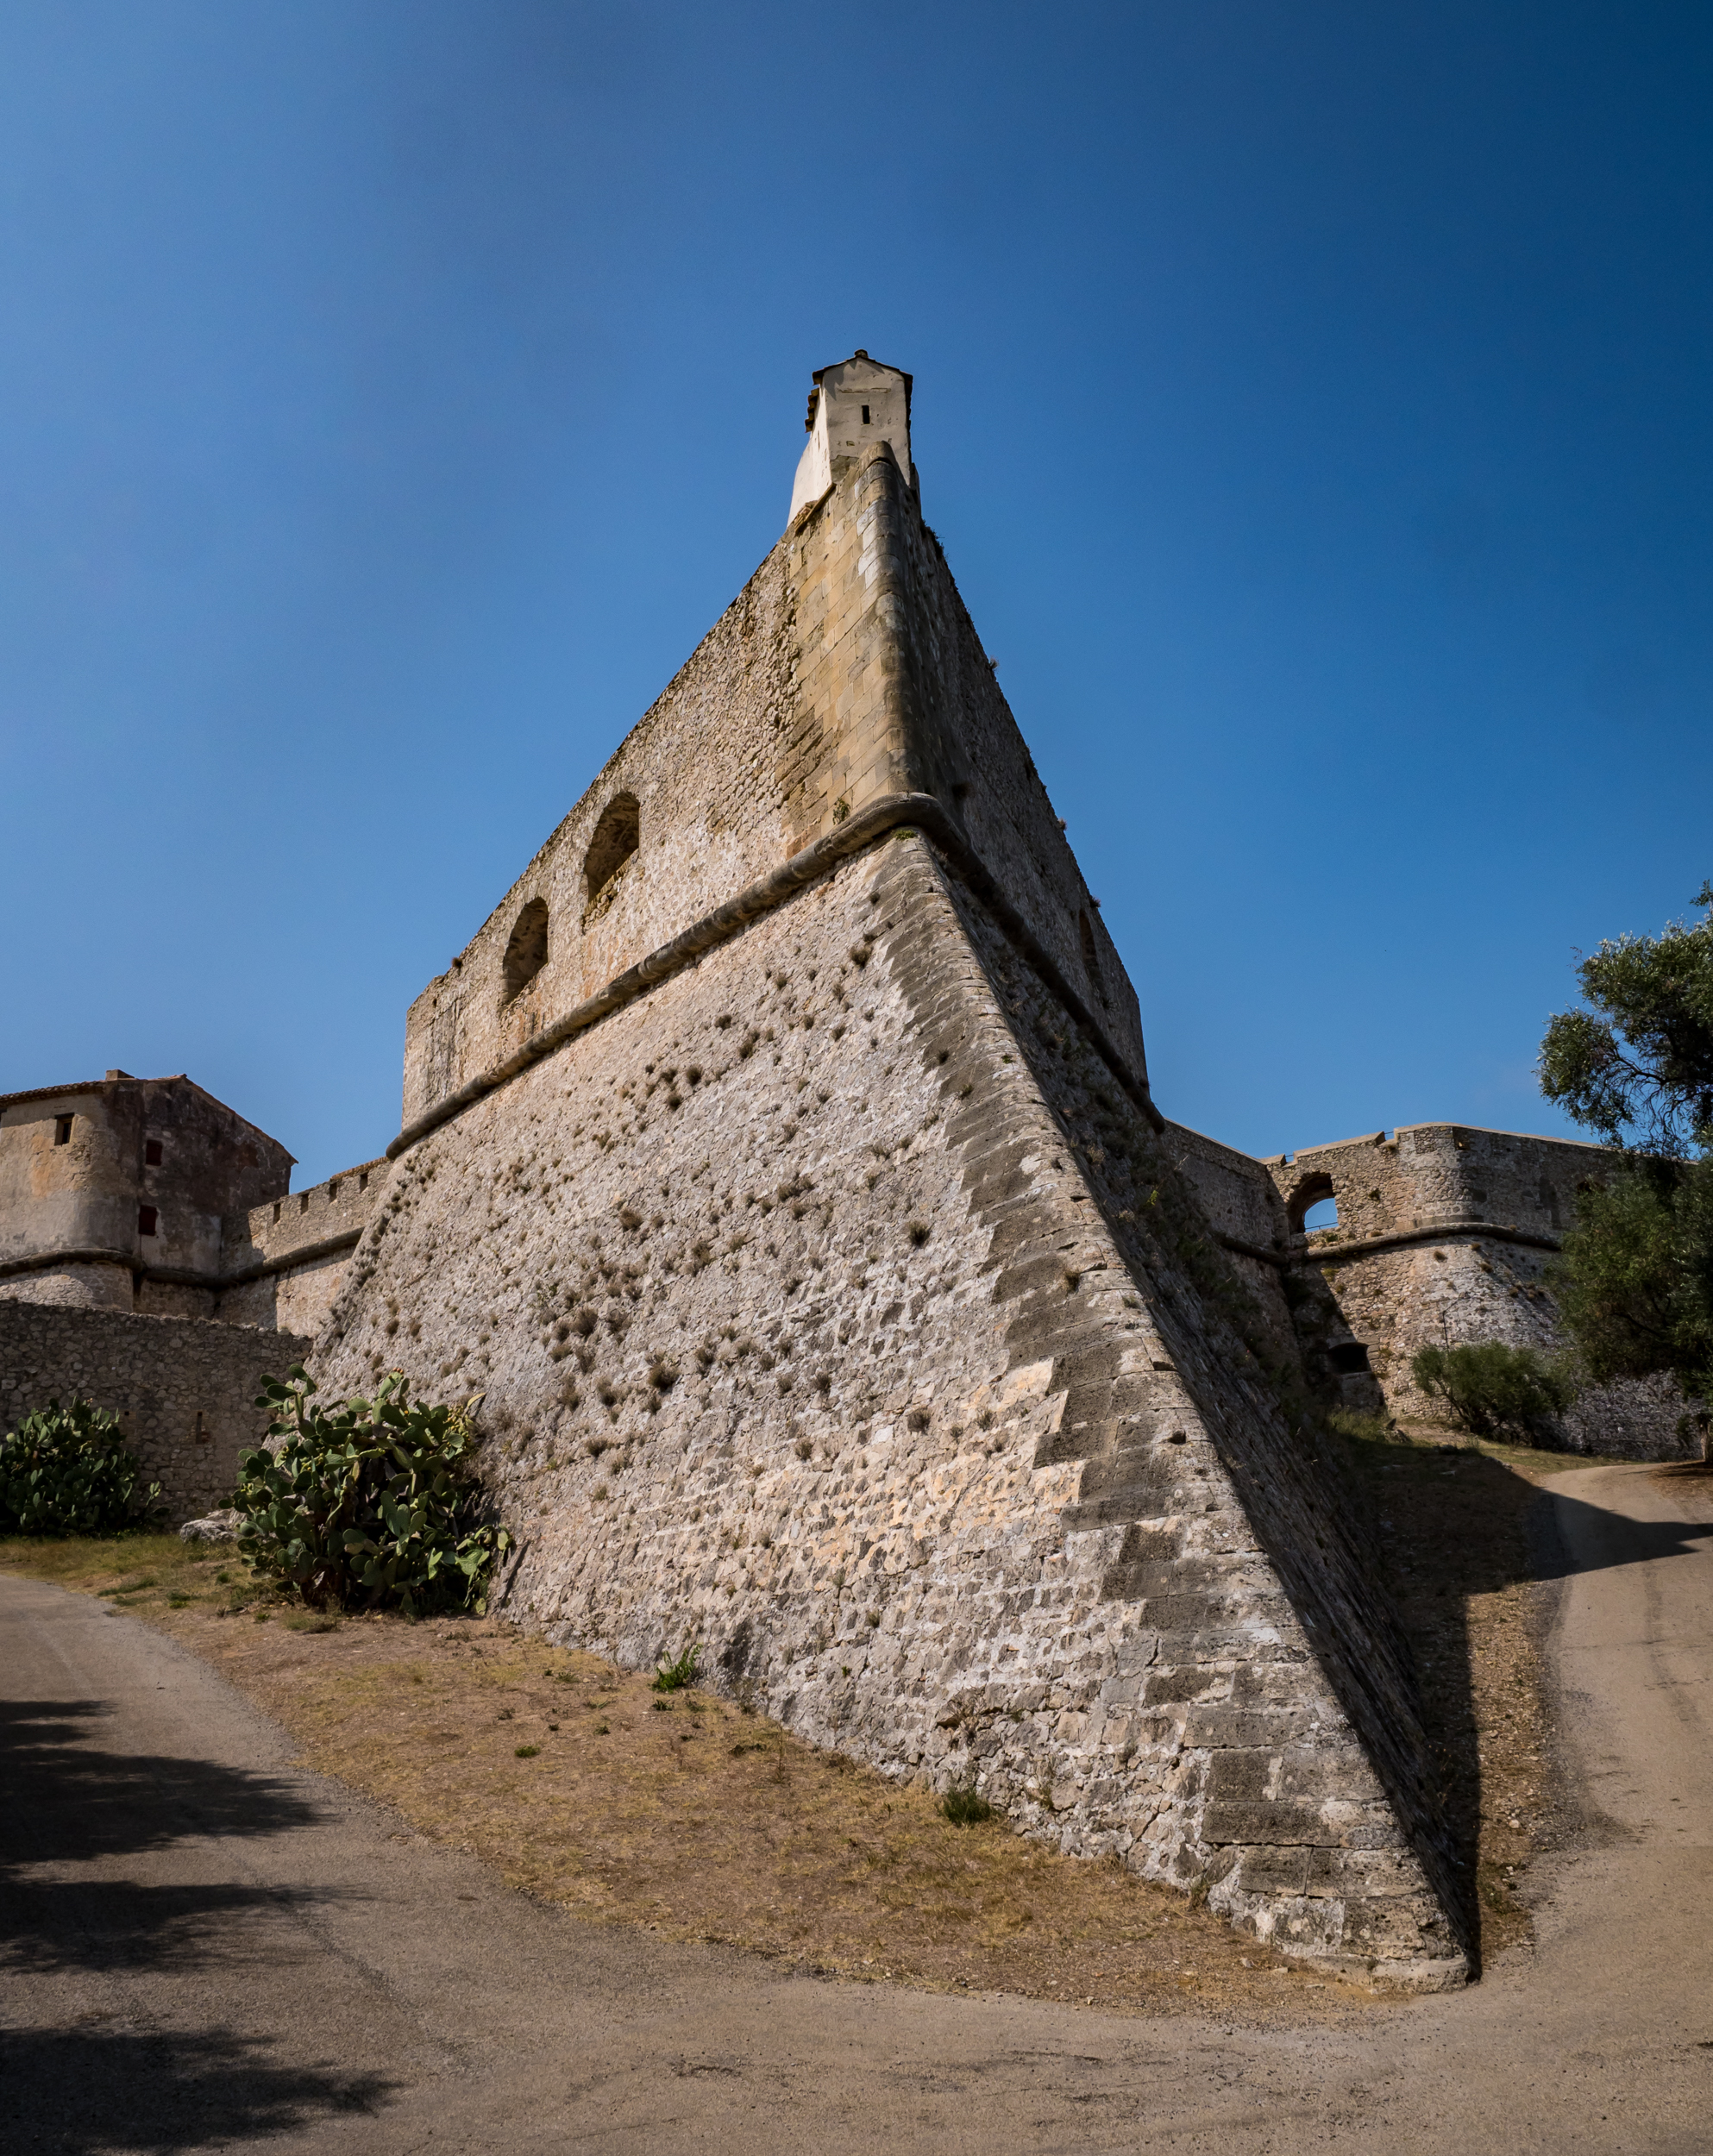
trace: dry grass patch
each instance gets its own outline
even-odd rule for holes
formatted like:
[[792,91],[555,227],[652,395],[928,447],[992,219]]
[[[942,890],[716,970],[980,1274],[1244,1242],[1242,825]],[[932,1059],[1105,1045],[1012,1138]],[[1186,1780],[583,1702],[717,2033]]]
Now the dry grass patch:
[[254,1599],[243,1567],[230,1554],[191,1555],[170,1538],[129,1538],[116,1543],[0,1543],[0,1565],[113,1599],[204,1656],[299,1739],[308,1764],[392,1805],[419,1833],[471,1851],[515,1886],[593,1922],[639,1926],[679,1939],[725,1941],[828,1973],[1148,2010],[1191,2010],[1260,2021],[1372,2012],[1373,1996],[1293,1966],[1172,1890],[1139,1881],[1117,1866],[1061,1858],[1015,1834],[1002,1819],[958,1827],[944,1818],[932,1796],[807,1745],[760,1714],[693,1687],[669,1695],[595,1657],[548,1646],[494,1620],[344,1617],[331,1632],[291,1630],[292,1606]]
[[[1264,2021],[1372,2011],[1371,1996],[1288,1964],[1178,1895],[1109,1865],[1061,1858],[1013,1833],[1003,1819],[959,1827],[944,1820],[932,1796],[809,1746],[760,1715],[694,1688],[668,1695],[594,1657],[548,1647],[495,1620],[345,1617],[332,1626],[256,1589],[235,1553],[191,1551],[169,1536],[0,1545],[0,1566],[61,1582],[159,1624],[210,1662],[299,1739],[310,1764],[394,1806],[417,1832],[471,1851],[516,1886],[590,1921],[733,1944],[830,1972],[1147,2010],[1189,2009]],[[1473,1441],[1427,1425],[1343,1446],[1421,1671],[1426,1713],[1483,1960],[1530,1939],[1531,1918],[1516,1890],[1535,1854],[1559,1841],[1573,1817],[1559,1783],[1540,1633],[1547,1605],[1534,1582],[1529,1517],[1543,1476],[1601,1463]]]

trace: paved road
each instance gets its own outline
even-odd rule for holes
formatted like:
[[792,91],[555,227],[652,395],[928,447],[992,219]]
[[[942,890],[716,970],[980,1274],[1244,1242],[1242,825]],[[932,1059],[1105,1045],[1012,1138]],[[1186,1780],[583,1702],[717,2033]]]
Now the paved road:
[[1713,2144],[1713,1490],[1622,1467],[1558,1477],[1553,1500],[1562,1553],[1555,1658],[1585,1789],[1609,1825],[1554,1867],[1540,1913],[1540,1944],[1462,1995],[1388,2009],[1351,2030],[1246,2031],[783,1977],[744,1956],[583,1927],[509,1893],[474,1863],[405,1834],[394,1815],[292,1765],[289,1739],[175,1645],[90,1601],[28,1582],[0,1581],[3,1799],[0,1803],[0,2137],[8,2151],[519,2152],[805,2152],[915,2156],[1155,2149],[1250,2156],[1346,2150],[1702,2156]]

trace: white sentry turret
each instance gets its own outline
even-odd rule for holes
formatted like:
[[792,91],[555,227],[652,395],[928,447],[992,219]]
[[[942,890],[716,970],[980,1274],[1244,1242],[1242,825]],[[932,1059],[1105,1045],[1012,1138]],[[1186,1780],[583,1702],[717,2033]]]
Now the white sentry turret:
[[860,348],[850,359],[815,372],[806,423],[809,436],[796,474],[787,522],[825,495],[843,466],[879,439],[888,442],[907,480],[914,488],[917,483],[910,451],[911,375],[873,360]]

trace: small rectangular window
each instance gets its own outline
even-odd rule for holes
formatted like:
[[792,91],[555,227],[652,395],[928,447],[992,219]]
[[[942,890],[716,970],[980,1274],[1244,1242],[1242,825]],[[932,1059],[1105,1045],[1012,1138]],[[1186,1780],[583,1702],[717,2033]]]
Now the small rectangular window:
[[358,1181],[358,1186],[360,1193],[367,1189],[368,1180],[367,1172],[360,1174]]
[[154,1237],[157,1232],[158,1209],[150,1206],[140,1206],[139,1210],[138,1229],[140,1236]]
[[151,1139],[145,1142],[145,1164],[150,1166],[160,1165],[162,1162],[162,1142],[157,1139]]
[[306,1213],[309,1208],[310,1201],[309,1193],[300,1194],[299,1206],[300,1214]]
[[862,422],[865,426],[870,424],[870,407],[865,404],[862,408]]
[[56,1146],[68,1144],[71,1139],[73,1120],[72,1116],[66,1115],[55,1118],[55,1131],[53,1142]]
[[281,1202],[275,1202],[273,1206],[272,1217],[273,1224],[278,1224],[281,1219],[282,1206]]
[[336,1178],[330,1181],[328,1186],[328,1200],[329,1204],[337,1202],[340,1185]]

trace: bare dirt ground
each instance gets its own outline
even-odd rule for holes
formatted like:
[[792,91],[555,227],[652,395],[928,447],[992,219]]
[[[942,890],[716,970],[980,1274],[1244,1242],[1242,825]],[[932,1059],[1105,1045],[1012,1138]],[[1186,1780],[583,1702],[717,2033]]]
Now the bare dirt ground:
[[[411,1667],[309,1658],[346,1633],[283,1634],[278,1620],[172,1610],[164,1574],[161,1625],[109,1614],[110,1601],[14,1575],[0,1580],[0,2084],[8,2147],[138,2156],[204,2148],[367,2155],[574,2147],[688,2156],[690,2152],[1196,2151],[1196,2156],[1307,2156],[1391,2147],[1449,2156],[1700,2156],[1713,2103],[1713,1485],[1707,1479],[1616,1466],[1553,1475],[1544,1495],[1536,1594],[1551,1621],[1542,1666],[1578,1806],[1547,1815],[1565,1845],[1540,1855],[1512,1899],[1534,1921],[1533,1946],[1491,1953],[1480,1983],[1459,1994],[1407,2003],[1321,1998],[1301,1978],[1267,1979],[1281,1996],[1271,2013],[1182,1993],[1121,2011],[932,1985],[819,1977],[785,1954],[742,1951],[605,1921],[513,1891],[494,1869],[297,1760],[299,1744],[163,1627],[186,1614],[280,1659],[276,1680],[326,1699],[332,1678]],[[499,1774],[517,1757],[521,1706],[483,1684],[461,1697],[493,1706],[499,1755],[461,1734],[503,1814]],[[511,1688],[530,1693],[542,1736],[560,1693],[580,1689],[537,1673]],[[677,1728],[638,1693],[631,1732],[645,1765],[656,1725]],[[1467,1640],[1492,1635],[1482,1599],[1515,1583],[1500,1572],[1477,1591]],[[731,1752],[745,1717],[718,1726],[734,1767],[758,1767],[770,1789],[769,1757]],[[1540,1770],[1521,1750],[1504,1789],[1541,1789]],[[422,1731],[387,1755],[421,1760]],[[1475,1785],[1477,1837],[1492,1782]]]
[[[701,1692],[653,1693],[647,1677],[530,1639],[494,1620],[321,1619],[258,1595],[242,1564],[158,1536],[101,1543],[0,1543],[0,1566],[89,1592],[163,1630],[212,1665],[296,1738],[306,1764],[398,1808],[416,1831],[479,1857],[510,1884],[590,1921],[757,1951],[825,1974],[1078,2002],[1128,2012],[1231,2012],[1258,2023],[1371,2013],[1373,1995],[1288,1962],[1175,1893],[1108,1866],[1064,1858],[1018,1837],[1002,1822],[950,1825],[932,1796],[807,1746],[763,1717]],[[1541,1475],[1566,1471],[1565,1457],[1483,1445],[1426,1427],[1346,1444],[1352,1481],[1414,1644],[1468,1890],[1465,1920],[1483,1961],[1532,1935],[1528,1907],[1515,1893],[1537,1850],[1555,1846],[1564,1833],[1527,1522]]]

